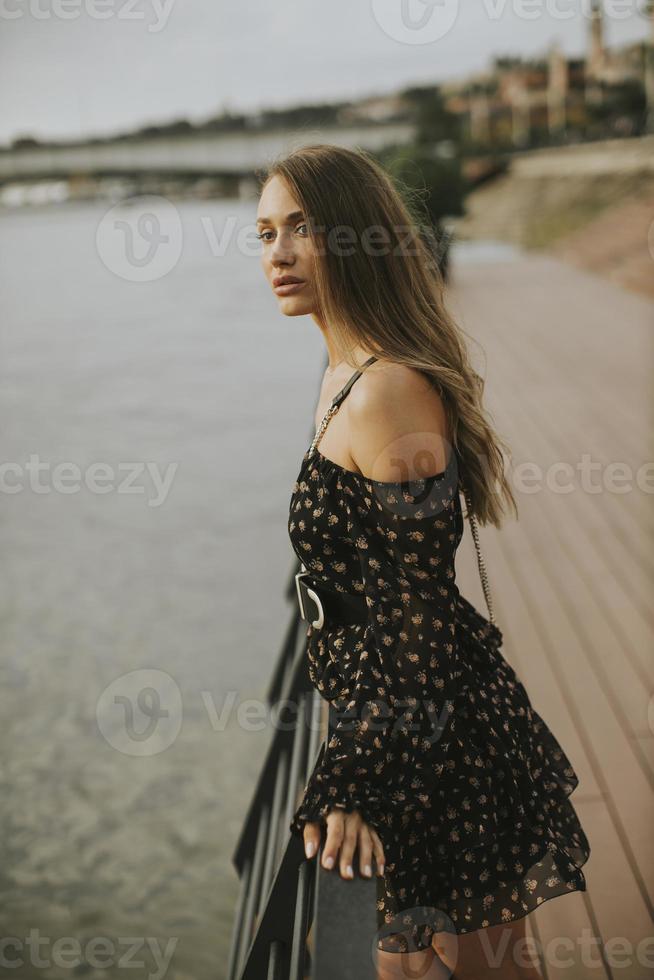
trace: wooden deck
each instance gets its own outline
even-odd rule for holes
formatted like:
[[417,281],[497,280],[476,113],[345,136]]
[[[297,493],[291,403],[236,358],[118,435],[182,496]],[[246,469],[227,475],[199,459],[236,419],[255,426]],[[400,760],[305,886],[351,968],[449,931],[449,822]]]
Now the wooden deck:
[[[479,531],[497,617],[505,639],[504,652],[524,682],[534,706],[556,734],[580,777],[580,785],[571,797],[591,844],[592,854],[584,868],[589,890],[549,900],[528,919],[530,930],[545,952],[541,966],[545,978],[644,980],[654,976],[654,804],[654,702],[652,698],[654,666],[654,595],[653,496],[637,486],[637,469],[653,459],[652,393],[654,302],[547,257],[539,255],[514,262],[454,267],[448,303],[458,322],[482,347],[472,344],[473,360],[486,379],[486,404],[499,431],[512,447],[512,471],[526,462],[540,465],[542,476],[524,482],[537,489],[527,494],[512,480],[521,517],[498,529],[485,527]],[[460,589],[485,613],[469,525],[457,560]],[[598,465],[592,475],[593,492],[583,485],[578,467],[586,454]],[[558,479],[574,484],[571,493],[552,490]],[[571,477],[554,471],[561,462],[573,466]],[[649,484],[654,484],[654,467],[650,467]]]

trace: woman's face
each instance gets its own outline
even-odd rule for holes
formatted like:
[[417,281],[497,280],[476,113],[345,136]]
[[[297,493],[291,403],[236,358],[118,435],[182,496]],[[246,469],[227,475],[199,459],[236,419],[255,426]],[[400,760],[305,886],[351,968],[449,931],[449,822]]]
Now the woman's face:
[[315,307],[312,272],[314,261],[313,248],[304,215],[282,179],[274,175],[268,182],[262,191],[257,212],[258,233],[262,244],[261,260],[264,272],[278,300],[281,312],[290,316],[311,314]]

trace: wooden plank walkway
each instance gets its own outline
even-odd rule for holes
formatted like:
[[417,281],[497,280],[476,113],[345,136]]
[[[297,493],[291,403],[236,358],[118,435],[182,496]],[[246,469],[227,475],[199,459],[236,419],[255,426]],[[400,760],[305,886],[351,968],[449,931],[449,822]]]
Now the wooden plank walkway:
[[[486,527],[479,530],[497,617],[505,639],[504,652],[524,682],[534,706],[556,734],[581,779],[572,799],[591,844],[592,854],[584,868],[589,891],[552,899],[529,918],[529,927],[543,952],[541,967],[546,980],[600,978],[639,980],[654,977],[654,791],[654,607],[653,496],[638,479],[654,484],[654,467],[643,469],[653,456],[654,302],[545,255],[531,255],[511,262],[453,266],[448,306],[471,340],[474,364],[486,379],[485,400],[498,431],[511,447],[510,471],[520,520],[509,519],[502,529]],[[469,526],[458,556],[458,575],[461,591],[485,612]],[[530,464],[529,493],[519,487],[517,467]],[[586,483],[580,468],[586,455],[595,467]],[[572,485],[571,493],[556,491],[560,483]]]

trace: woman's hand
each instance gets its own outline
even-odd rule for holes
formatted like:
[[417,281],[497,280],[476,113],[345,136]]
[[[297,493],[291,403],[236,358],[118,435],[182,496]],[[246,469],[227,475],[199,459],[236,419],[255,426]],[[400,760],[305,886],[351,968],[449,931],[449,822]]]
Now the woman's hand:
[[[382,842],[374,829],[364,822],[358,811],[346,812],[338,807],[330,811],[326,818],[327,838],[323,851],[321,864],[326,870],[331,870],[340,854],[339,869],[342,877],[352,879],[354,875],[352,864],[355,849],[358,847],[360,873],[365,877],[372,877],[372,857],[374,853],[378,875],[383,875],[385,859]],[[321,825],[317,822],[305,824],[303,834],[306,857],[310,859],[317,853],[321,838]]]

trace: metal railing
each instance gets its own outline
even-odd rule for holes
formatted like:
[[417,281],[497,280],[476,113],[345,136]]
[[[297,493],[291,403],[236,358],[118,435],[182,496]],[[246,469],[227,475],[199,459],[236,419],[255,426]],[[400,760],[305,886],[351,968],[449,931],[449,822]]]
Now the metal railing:
[[294,576],[299,564],[291,577],[287,592],[294,607],[266,698],[275,723],[273,734],[232,861],[240,880],[226,980],[368,980],[376,978],[372,949],[376,931],[376,877],[367,880],[356,873],[353,880],[342,879],[337,867],[329,872],[320,866],[322,843],[317,855],[309,861],[305,857],[302,841],[288,828],[323,746],[331,716],[327,703],[309,681],[305,655],[306,625],[299,615]]

